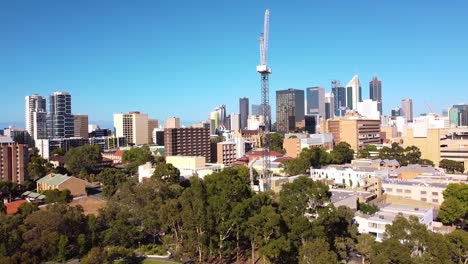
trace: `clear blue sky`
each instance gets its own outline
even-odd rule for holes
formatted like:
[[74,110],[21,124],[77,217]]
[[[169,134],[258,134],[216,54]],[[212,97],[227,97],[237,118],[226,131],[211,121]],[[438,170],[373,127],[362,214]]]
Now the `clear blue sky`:
[[238,112],[238,97],[247,96],[252,103],[260,103],[260,83],[255,68],[259,62],[258,37],[262,30],[264,9],[269,6],[271,13],[269,65],[274,69],[270,82],[270,100],[274,106],[274,91],[286,88],[303,88],[319,85],[330,89],[330,80],[337,79],[346,84],[354,74],[359,74],[363,86],[364,98],[368,98],[368,83],[374,73],[383,80],[384,112],[387,113],[406,96],[414,99],[415,114],[427,111],[425,100],[438,112],[452,104],[468,101],[468,58],[467,1],[366,0],[276,1],[256,0],[222,1],[218,0],[182,1],[33,1],[0,1],[0,82],[2,111],[0,115],[0,122],[24,122],[24,96],[36,93],[48,95],[54,91],[67,91],[72,94],[73,112],[77,114],[88,114],[91,121],[112,121],[112,113],[139,110],[159,119],[179,115],[183,121],[198,121],[208,118],[209,111],[217,105],[226,104],[228,113]]

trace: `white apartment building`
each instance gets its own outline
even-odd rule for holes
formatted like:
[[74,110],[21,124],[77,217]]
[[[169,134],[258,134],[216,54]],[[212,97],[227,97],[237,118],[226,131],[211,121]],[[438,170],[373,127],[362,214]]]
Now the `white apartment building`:
[[114,114],[114,122],[115,132],[117,137],[125,137],[128,143],[137,145],[148,144],[149,138],[150,138],[148,134],[149,132],[148,114],[143,114],[139,112],[131,112],[127,114],[122,113]]
[[437,206],[441,205],[444,199],[443,196],[443,191],[447,188],[448,183],[436,182],[427,182],[404,180],[387,180],[382,182],[382,188],[385,192],[388,195],[396,197],[415,200],[429,203]]
[[379,212],[373,215],[358,215],[353,218],[357,222],[358,228],[358,232],[362,234],[362,233],[371,234],[376,237],[376,241],[380,242],[384,239],[385,233],[385,229],[386,225],[391,225],[394,220],[397,216],[402,216],[408,218],[411,216],[415,216],[419,219],[419,223],[424,224],[428,230],[433,230],[433,209],[431,208],[414,207],[402,205],[391,204],[380,208]]
[[366,186],[366,180],[374,176],[374,170],[364,171],[359,171],[349,167],[342,167],[338,166],[334,167],[329,166],[329,167],[322,169],[314,169],[312,166],[310,169],[310,175],[312,179],[317,180],[333,180],[335,184],[353,188],[362,187]]
[[247,129],[250,130],[258,130],[260,126],[263,126],[264,124],[264,116],[262,115],[249,115],[247,121]]
[[363,116],[364,117],[370,119],[380,119],[380,114],[381,114],[378,109],[378,103],[379,102],[368,99],[367,99],[357,103],[357,112]]

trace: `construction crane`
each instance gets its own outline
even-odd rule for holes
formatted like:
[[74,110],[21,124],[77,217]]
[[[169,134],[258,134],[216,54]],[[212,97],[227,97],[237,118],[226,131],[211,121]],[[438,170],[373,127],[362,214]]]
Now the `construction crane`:
[[259,39],[260,45],[260,65],[255,69],[260,73],[261,79],[261,94],[263,111],[265,127],[263,138],[263,166],[260,180],[259,185],[260,190],[267,190],[271,188],[270,160],[269,154],[270,146],[270,134],[269,136],[271,118],[269,104],[269,76],[272,72],[271,68],[268,68],[267,63],[268,40],[269,34],[269,9],[266,9],[265,13],[264,22],[264,30]]

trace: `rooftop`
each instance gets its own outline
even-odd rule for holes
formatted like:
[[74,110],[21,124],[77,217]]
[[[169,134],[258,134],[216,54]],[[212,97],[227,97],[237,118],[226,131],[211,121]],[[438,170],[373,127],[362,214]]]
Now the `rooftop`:
[[51,173],[51,174],[45,176],[37,181],[38,184],[44,184],[56,186],[61,184],[66,181],[70,179],[71,177],[66,175],[58,174]]
[[7,215],[12,215],[17,213],[19,209],[19,207],[23,204],[28,202],[25,200],[18,200],[16,201],[15,201],[8,203],[5,204],[6,210]]

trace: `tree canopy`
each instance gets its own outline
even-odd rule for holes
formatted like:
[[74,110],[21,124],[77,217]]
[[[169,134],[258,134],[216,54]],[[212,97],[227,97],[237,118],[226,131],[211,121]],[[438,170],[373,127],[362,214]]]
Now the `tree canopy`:
[[442,159],[439,163],[439,167],[444,169],[449,173],[463,173],[464,171],[464,166],[459,162],[452,160],[446,159]]
[[77,177],[84,175],[86,176],[92,173],[98,173],[100,169],[99,165],[102,161],[101,151],[98,145],[86,145],[70,149],[65,156],[65,165],[67,170],[73,175]]
[[148,145],[144,145],[141,147],[133,147],[129,150],[124,151],[122,159],[122,162],[127,163],[127,170],[132,173],[134,173],[137,171],[137,167],[146,163],[147,162],[153,162],[154,158],[152,154]]

